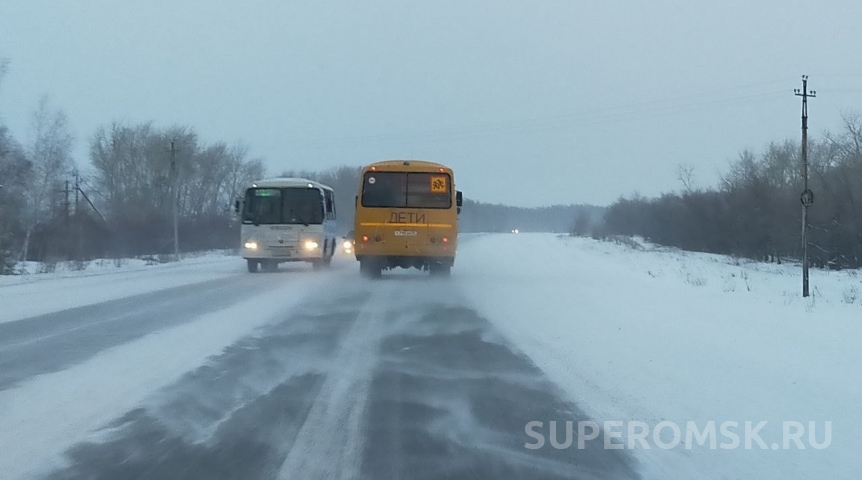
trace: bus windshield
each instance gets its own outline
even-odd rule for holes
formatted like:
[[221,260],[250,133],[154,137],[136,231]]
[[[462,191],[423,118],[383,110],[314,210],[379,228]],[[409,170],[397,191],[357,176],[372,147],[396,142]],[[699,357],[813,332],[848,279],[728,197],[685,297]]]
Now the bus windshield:
[[432,208],[447,209],[451,207],[451,180],[448,173],[416,173],[394,172],[367,172],[363,178],[362,199],[362,207],[383,207]]
[[320,190],[313,188],[252,188],[247,190],[242,220],[247,224],[322,224],[324,217],[322,196]]

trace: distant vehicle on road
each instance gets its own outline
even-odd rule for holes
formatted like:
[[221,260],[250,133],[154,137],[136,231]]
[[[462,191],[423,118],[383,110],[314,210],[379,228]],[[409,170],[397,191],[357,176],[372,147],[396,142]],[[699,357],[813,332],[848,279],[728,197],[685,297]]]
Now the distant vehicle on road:
[[316,269],[328,265],[337,247],[335,202],[333,188],[304,178],[273,178],[256,182],[246,189],[244,196],[235,202],[235,211],[241,214],[241,254],[247,260],[248,272],[275,271],[281,262],[309,261]]
[[355,253],[362,275],[378,278],[383,270],[397,267],[429,270],[432,275],[448,275],[454,263],[457,245],[458,219],[462,203],[462,194],[455,189],[453,170],[443,165],[425,161],[392,160],[372,164],[362,168],[359,192],[356,198],[356,212],[354,229]]
[[352,229],[348,234],[342,237],[343,242],[342,243],[342,247],[343,251],[347,254],[353,254],[354,250],[355,241],[354,232]]

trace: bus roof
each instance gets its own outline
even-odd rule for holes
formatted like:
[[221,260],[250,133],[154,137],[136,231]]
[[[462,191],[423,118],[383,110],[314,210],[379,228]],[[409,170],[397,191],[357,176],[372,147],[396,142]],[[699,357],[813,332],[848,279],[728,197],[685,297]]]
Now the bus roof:
[[443,168],[450,172],[451,168],[439,163],[420,160],[400,160],[387,160],[373,163],[363,168],[367,170],[374,166],[378,169],[385,169],[392,168],[401,171],[407,170],[410,171],[426,171],[437,170]]
[[261,188],[305,188],[309,187],[316,188],[332,191],[333,189],[328,186],[305,178],[285,177],[278,177],[276,178],[270,178],[257,181],[252,183],[252,188],[258,187]]

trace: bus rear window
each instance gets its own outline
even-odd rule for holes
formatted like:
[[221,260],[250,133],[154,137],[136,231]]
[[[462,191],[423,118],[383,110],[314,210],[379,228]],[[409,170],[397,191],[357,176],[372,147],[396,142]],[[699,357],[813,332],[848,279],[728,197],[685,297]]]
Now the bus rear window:
[[362,206],[367,207],[412,208],[436,208],[445,209],[451,207],[451,177],[446,173],[413,173],[391,172],[367,172],[363,180],[362,199]]

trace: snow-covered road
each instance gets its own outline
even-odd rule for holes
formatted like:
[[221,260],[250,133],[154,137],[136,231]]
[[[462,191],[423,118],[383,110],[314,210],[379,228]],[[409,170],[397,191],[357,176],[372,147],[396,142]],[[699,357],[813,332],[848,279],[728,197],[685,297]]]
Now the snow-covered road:
[[[849,301],[859,281],[854,275],[814,272],[816,301],[793,300],[793,267],[735,263],[726,258],[653,249],[643,250],[589,240],[522,234],[466,237],[451,279],[436,279],[417,272],[394,272],[377,281],[360,279],[355,261],[341,257],[329,271],[313,271],[305,265],[284,266],[277,274],[247,274],[241,259],[219,256],[162,267],[0,282],[0,478],[116,479],[517,478],[851,478],[859,469],[860,386],[853,375],[861,368],[862,306]],[[834,421],[832,445],[825,449],[657,449],[608,449],[601,435],[584,446],[526,448],[536,440],[526,433],[529,422],[559,424],[557,438],[563,443],[565,421],[684,423],[688,421]],[[629,440],[624,427],[617,443]]]
[[[329,478],[636,478],[629,454],[593,446],[585,450],[526,450],[525,424],[538,415],[587,419],[535,366],[473,309],[454,279],[434,279],[419,273],[397,273],[376,281],[360,279],[355,263],[342,258],[329,271],[315,272],[302,265],[284,266],[277,274],[241,274],[242,260],[234,259],[228,270],[223,262],[135,276],[91,285],[94,290],[130,280],[129,295],[107,301],[75,301],[76,306],[0,324],[0,460],[4,478],[108,479]],[[151,290],[155,276],[188,278],[195,269],[201,277],[189,282],[165,278],[166,288]],[[93,279],[82,280],[79,292]],[[35,292],[34,281],[25,286]]]

